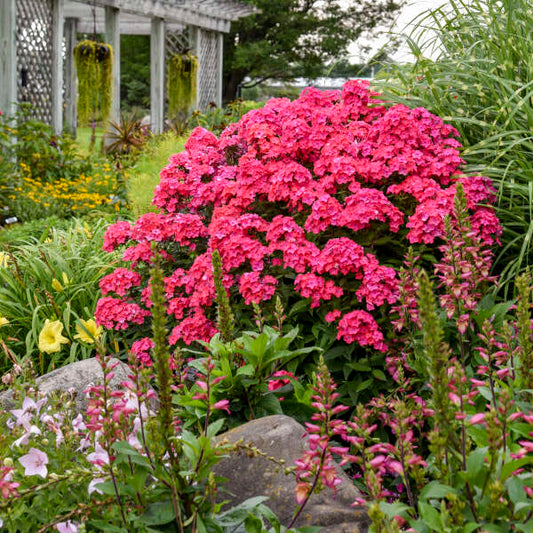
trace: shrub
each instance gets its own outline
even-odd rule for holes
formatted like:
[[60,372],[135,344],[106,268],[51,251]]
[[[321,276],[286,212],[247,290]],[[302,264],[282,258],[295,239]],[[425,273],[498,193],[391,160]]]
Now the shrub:
[[389,324],[386,307],[397,302],[399,291],[396,269],[409,243],[431,244],[445,235],[444,216],[452,214],[457,183],[464,185],[472,231],[486,246],[493,243],[500,229],[492,208],[480,204],[494,201],[494,192],[487,178],[463,176],[456,130],[424,109],[413,110],[401,105],[385,107],[363,81],[347,82],[342,92],[307,89],[297,101],[272,100],[262,109],[252,111],[222,133],[220,139],[200,128],[194,130],[182,153],[176,154],[163,170],[153,201],[161,212],[144,214],[133,225],[123,221],[109,227],[103,245],[108,252],[126,244],[122,259],[130,263],[130,273],[120,270],[103,278],[100,284],[104,297],[97,303],[96,318],[105,327],[121,330],[144,323],[151,305],[146,272],[152,258],[150,241],[160,241],[164,256],[166,296],[173,327],[169,343],[209,340],[216,331],[212,305],[215,293],[210,253],[217,249],[222,259],[225,286],[233,301],[241,303],[235,311],[243,326],[251,314],[242,304],[268,302],[278,292],[286,309],[305,327],[311,322],[314,335],[331,343],[336,335],[337,340],[384,352],[387,346],[381,324]]

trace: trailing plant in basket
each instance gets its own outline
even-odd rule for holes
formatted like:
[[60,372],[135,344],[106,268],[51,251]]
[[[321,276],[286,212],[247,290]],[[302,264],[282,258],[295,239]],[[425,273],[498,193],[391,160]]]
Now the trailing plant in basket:
[[78,80],[78,117],[81,125],[92,123],[93,133],[91,140],[91,148],[94,144],[95,130],[95,122],[98,115],[105,124],[109,116],[112,98],[112,79],[113,73],[112,68],[113,50],[109,44],[86,39],[78,43],[74,49],[74,57],[76,65]]
[[224,130],[219,139],[200,127],[194,130],[181,153],[174,155],[162,173],[152,201],[161,211],[142,215],[134,224],[119,222],[108,229],[103,246],[108,252],[124,246],[123,259],[131,265],[101,279],[102,296],[95,315],[102,326],[121,330],[144,325],[151,304],[146,271],[152,260],[151,241],[158,241],[163,249],[166,297],[172,328],[169,343],[207,341],[217,332],[213,306],[215,294],[210,254],[216,249],[222,258],[223,282],[241,323],[252,320],[251,304],[261,304],[271,309],[277,293],[292,319],[298,321],[312,340],[320,337],[322,346],[329,347],[335,340],[354,345],[359,356],[367,350],[387,351],[386,327],[389,323],[388,311],[401,295],[397,273],[408,244],[433,245],[445,236],[445,216],[453,214],[455,189],[460,182],[464,188],[471,231],[486,245],[494,243],[501,230],[491,206],[495,193],[486,177],[463,175],[456,130],[422,108],[412,110],[402,105],[385,106],[363,81],[349,81],[341,91],[305,90],[297,101],[276,98]]
[[190,53],[184,54],[177,53],[172,56],[168,64],[167,73],[168,113],[171,119],[183,115],[187,116],[192,107],[196,104],[197,88],[197,79],[198,61],[196,57]]

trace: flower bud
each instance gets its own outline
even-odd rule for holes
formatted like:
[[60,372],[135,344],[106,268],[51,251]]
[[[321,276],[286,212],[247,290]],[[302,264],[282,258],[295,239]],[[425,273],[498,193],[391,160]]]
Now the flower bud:
[[13,465],[14,463],[12,458],[10,457],[6,457],[3,461],[4,466],[9,467],[13,467]]

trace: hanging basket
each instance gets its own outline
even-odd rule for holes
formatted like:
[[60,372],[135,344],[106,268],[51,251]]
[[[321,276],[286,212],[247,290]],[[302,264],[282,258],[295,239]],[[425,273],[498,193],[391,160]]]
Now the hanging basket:
[[195,55],[189,54],[178,54],[173,55],[168,62],[167,73],[168,115],[172,119],[189,114],[190,110],[195,106],[197,94],[197,79],[198,61]]
[[113,51],[109,44],[88,40],[82,40],[74,49],[74,57],[77,69],[78,83],[78,118],[80,125],[86,125],[93,121],[99,116],[103,122],[107,121],[110,113],[112,96],[112,74]]

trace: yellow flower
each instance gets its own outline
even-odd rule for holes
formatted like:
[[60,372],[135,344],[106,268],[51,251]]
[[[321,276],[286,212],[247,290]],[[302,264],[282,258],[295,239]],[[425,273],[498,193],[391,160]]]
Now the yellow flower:
[[5,268],[7,267],[9,255],[8,254],[4,252],[0,252],[0,268]]
[[78,339],[86,343],[91,344],[101,336],[103,330],[102,326],[97,326],[97,325],[94,319],[86,320],[80,319],[80,323],[76,324],[76,329],[77,333],[73,338]]
[[55,353],[61,351],[61,345],[69,342],[69,340],[61,335],[63,329],[63,325],[59,320],[53,321],[46,319],[43,328],[40,333],[38,347],[41,352],[49,353]]
[[52,283],[52,288],[58,292],[62,292],[63,291],[63,287],[59,281],[55,278],[53,278]]
[[9,323],[9,320],[7,318],[0,316],[0,327],[4,325]]

